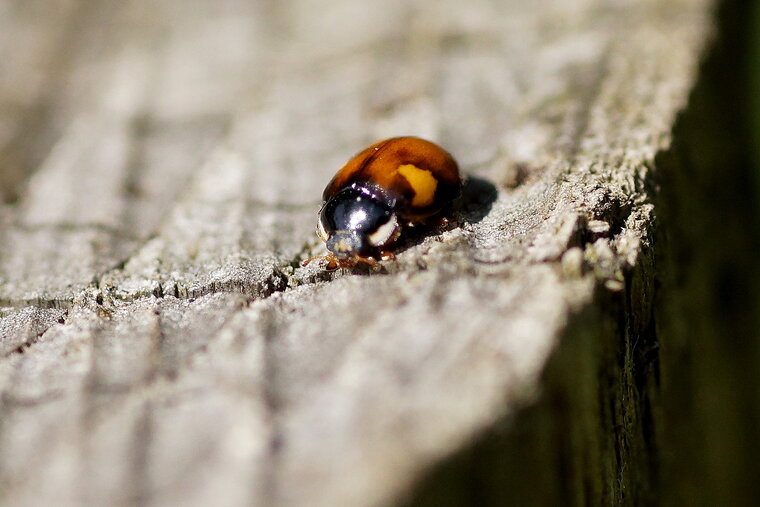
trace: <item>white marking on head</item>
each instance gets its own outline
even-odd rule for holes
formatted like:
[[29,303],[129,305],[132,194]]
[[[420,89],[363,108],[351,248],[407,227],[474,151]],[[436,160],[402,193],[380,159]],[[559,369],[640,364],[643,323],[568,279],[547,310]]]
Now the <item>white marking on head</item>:
[[367,236],[369,241],[372,246],[382,246],[392,238],[398,227],[398,222],[395,214],[392,214],[391,218],[389,221],[382,225],[375,231]]
[[324,241],[327,241],[328,237],[328,235],[320,218],[317,225],[316,232],[319,237]]

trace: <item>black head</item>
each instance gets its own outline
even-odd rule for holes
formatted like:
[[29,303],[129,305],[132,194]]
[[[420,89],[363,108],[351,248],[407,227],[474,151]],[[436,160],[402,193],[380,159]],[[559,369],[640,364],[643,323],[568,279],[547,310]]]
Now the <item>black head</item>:
[[384,198],[364,188],[349,187],[339,192],[325,203],[320,211],[319,232],[325,241],[329,251],[339,258],[345,258],[355,256],[369,256],[376,248],[385,244],[393,237],[398,226],[397,220],[392,208]]

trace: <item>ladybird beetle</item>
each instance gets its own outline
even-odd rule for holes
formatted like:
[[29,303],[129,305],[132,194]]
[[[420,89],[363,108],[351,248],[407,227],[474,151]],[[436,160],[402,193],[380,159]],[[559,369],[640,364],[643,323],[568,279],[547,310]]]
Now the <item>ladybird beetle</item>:
[[415,137],[395,137],[372,144],[349,160],[335,175],[324,190],[316,233],[326,244],[329,254],[322,258],[327,268],[352,267],[362,262],[377,268],[377,260],[393,259],[390,248],[400,236],[404,227],[430,223],[434,221],[444,222],[454,200],[461,194],[462,184],[457,164],[450,154],[434,143]]

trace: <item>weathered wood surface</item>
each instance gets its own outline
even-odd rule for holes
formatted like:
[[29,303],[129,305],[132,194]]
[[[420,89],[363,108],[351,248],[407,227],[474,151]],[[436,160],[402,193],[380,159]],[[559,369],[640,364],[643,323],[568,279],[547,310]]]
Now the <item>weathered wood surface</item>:
[[[684,106],[709,29],[708,1],[486,1],[282,2],[283,1],[0,1],[0,184],[5,204],[0,209],[0,500],[7,505],[375,505],[395,502],[434,466],[534,399],[543,388],[542,373],[573,315],[593,307],[599,293],[631,293],[630,278],[648,247],[653,219],[648,178],[656,154],[668,146],[676,113]],[[375,138],[407,133],[435,139],[449,149],[472,177],[457,229],[412,240],[383,274],[322,273],[316,263],[302,269],[298,263],[321,249],[313,233],[321,188],[346,158]],[[585,463],[598,478],[578,500],[626,499],[620,485],[630,485],[624,460],[607,468]],[[646,284],[635,288],[640,306],[652,302]]]

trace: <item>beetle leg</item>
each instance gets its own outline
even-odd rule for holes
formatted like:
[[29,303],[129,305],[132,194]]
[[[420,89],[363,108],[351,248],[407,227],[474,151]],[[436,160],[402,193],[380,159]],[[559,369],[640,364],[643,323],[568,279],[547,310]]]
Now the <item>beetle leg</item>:
[[450,222],[448,218],[443,214],[436,214],[436,215],[429,217],[425,219],[424,223],[427,227],[434,228],[446,228]]
[[325,270],[332,271],[341,267],[348,267],[345,260],[339,260],[333,253],[328,253],[327,255],[315,256],[302,261],[301,266],[304,267],[308,266],[312,261],[318,261]]
[[[371,270],[376,271],[382,267],[379,260],[373,257],[350,257],[341,259],[331,253],[325,255],[312,257],[305,260],[300,265],[304,267],[314,261],[320,262],[322,268],[328,271],[333,271],[337,269],[350,269],[355,267],[359,264],[366,264]],[[389,251],[382,251],[380,260],[392,260],[396,257]]]
[[316,260],[320,260],[323,259],[323,256],[316,256],[308,258],[307,259],[301,262],[301,266],[304,267],[308,266],[310,263]]

